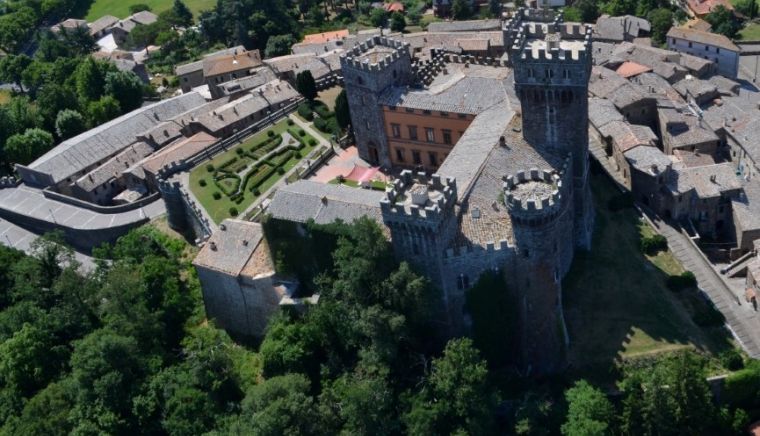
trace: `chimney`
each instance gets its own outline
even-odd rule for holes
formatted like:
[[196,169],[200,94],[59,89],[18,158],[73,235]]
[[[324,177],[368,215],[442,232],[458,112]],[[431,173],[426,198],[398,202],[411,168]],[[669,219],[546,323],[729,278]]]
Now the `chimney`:
[[717,180],[716,175],[711,175],[710,178],[709,178],[711,182],[717,184]]
[[213,241],[212,240],[209,244],[210,248],[212,251],[216,251],[217,249],[216,243]]

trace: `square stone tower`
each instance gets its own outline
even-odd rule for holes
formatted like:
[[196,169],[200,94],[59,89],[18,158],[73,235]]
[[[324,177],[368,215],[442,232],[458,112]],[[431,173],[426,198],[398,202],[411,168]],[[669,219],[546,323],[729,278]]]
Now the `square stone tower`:
[[384,128],[382,109],[378,102],[384,91],[393,86],[405,86],[412,82],[412,63],[409,44],[383,37],[376,36],[357,45],[341,57],[340,62],[349,105],[352,125],[360,157],[371,163],[390,168],[391,162],[387,139]]
[[519,29],[510,49],[510,57],[514,70],[515,89],[521,104],[523,138],[537,150],[563,156],[570,152],[573,162],[573,189],[576,245],[589,249],[593,220],[593,212],[588,181],[588,85],[592,62],[592,28],[554,23],[525,23]]

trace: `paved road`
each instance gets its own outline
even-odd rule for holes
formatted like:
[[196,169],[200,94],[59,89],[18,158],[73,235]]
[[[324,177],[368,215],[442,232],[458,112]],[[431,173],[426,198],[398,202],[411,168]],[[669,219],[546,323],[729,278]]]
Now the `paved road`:
[[699,287],[708,296],[715,306],[726,317],[726,323],[751,358],[760,358],[760,317],[749,304],[740,304],[740,300],[717,274],[712,266],[701,254],[685,235],[659,219],[655,219],[654,223],[660,233],[667,238],[669,248],[686,269],[693,272],[697,278]]
[[[31,245],[33,241],[39,237],[37,234],[18,226],[6,220],[0,218],[0,243],[7,246],[26,252],[27,254],[31,254]],[[88,272],[94,270],[95,266],[93,258],[80,252],[75,251],[74,254],[77,261],[81,263],[81,270]]]

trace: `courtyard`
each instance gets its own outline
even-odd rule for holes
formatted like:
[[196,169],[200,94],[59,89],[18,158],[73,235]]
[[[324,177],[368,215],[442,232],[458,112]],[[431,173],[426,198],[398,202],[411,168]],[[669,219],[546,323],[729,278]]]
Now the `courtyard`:
[[191,191],[214,222],[219,223],[226,218],[238,216],[308,156],[319,146],[319,141],[287,117],[274,125],[246,139],[239,144],[194,168],[190,173],[189,178]]

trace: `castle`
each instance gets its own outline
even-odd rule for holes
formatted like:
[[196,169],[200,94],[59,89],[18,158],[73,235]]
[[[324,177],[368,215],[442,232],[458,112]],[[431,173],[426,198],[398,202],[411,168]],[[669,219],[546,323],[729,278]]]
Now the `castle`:
[[[588,177],[588,84],[591,67],[591,30],[577,25],[566,25],[550,13],[522,12],[503,25],[504,38],[510,42],[507,59],[475,58],[433,50],[427,59],[413,57],[406,43],[377,36],[357,45],[340,58],[358,150],[366,160],[401,172],[380,202],[380,218],[389,231],[397,257],[419,268],[443,293],[446,321],[452,332],[462,332],[466,327],[465,293],[485,270],[502,270],[510,291],[517,295],[522,367],[534,372],[549,372],[561,367],[568,338],[563,316],[561,280],[570,268],[575,248],[590,248],[593,213]],[[299,187],[286,187],[274,197],[270,210],[275,218],[292,219],[285,210],[287,193]],[[358,204],[363,190],[354,190]],[[323,204],[330,204],[329,196],[323,196]]]

